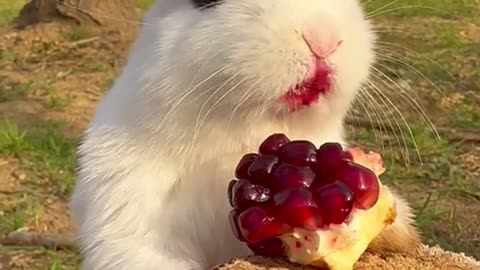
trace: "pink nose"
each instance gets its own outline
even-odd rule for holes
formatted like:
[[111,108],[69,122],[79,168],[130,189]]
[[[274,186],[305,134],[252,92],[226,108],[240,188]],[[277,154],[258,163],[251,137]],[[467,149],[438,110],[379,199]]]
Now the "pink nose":
[[336,51],[343,41],[339,32],[332,21],[328,18],[323,16],[317,19],[307,27],[303,34],[303,37],[307,45],[311,51],[316,57],[321,58],[325,58],[331,55]]

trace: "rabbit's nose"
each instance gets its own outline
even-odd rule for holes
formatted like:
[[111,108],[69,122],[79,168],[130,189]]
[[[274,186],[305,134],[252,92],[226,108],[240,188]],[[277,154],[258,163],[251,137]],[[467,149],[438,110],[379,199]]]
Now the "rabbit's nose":
[[313,22],[308,25],[303,33],[303,38],[311,52],[318,58],[326,58],[333,54],[343,42],[341,35],[338,30],[333,21],[326,16],[317,17]]

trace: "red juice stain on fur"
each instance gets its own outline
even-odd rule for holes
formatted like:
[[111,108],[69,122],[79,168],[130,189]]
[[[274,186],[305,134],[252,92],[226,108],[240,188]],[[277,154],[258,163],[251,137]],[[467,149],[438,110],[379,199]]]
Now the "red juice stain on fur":
[[320,95],[325,94],[331,89],[332,77],[333,70],[324,64],[317,64],[314,73],[310,77],[303,81],[297,84],[289,90],[282,100],[289,107],[291,111],[297,111],[302,108],[307,107],[319,101]]

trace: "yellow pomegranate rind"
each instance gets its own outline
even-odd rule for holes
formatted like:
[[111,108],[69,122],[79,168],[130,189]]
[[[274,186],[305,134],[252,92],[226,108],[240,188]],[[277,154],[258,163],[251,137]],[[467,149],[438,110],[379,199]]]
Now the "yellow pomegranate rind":
[[[291,262],[325,268],[332,270],[352,270],[355,264],[368,247],[375,237],[379,235],[384,228],[395,221],[397,215],[395,201],[394,197],[387,186],[381,184],[378,178],[380,186],[379,198],[376,204],[368,210],[355,209],[351,219],[347,224],[335,225],[331,225],[327,228],[323,228],[316,231],[310,231],[298,228],[291,233],[278,237],[283,241],[286,254],[288,258]],[[359,148],[353,148],[349,150],[351,152],[355,162],[372,170],[379,176],[385,171],[381,156],[373,152],[365,153]]]

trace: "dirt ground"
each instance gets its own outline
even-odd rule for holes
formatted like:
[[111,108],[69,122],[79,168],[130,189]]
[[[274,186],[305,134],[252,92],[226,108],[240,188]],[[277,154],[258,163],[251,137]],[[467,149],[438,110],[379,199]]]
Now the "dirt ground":
[[[365,124],[349,127],[351,141],[360,145],[381,150],[386,158],[387,169],[386,180],[411,202],[418,216],[417,221],[427,243],[435,244],[480,258],[480,104],[480,5],[477,12],[469,10],[470,6],[454,5],[451,10],[464,15],[451,17],[435,14],[399,13],[377,18],[378,32],[384,36],[377,52],[382,56],[371,81],[378,87],[361,97],[351,115],[368,120]],[[86,28],[49,23],[17,31],[6,26],[0,27],[0,180],[0,233],[5,236],[12,232],[36,232],[70,236],[75,232],[70,220],[66,202],[74,184],[75,148],[97,104],[118,73],[138,25],[132,24],[130,32],[114,30],[100,32]],[[58,249],[33,246],[0,245],[0,269],[78,269],[79,256],[75,249]],[[441,138],[435,138],[416,102],[421,104],[429,118],[440,131]],[[388,119],[401,119],[400,114],[411,129],[399,127]],[[377,119],[380,114],[385,124],[373,129],[368,121]],[[448,5],[454,2],[443,0]]]
[[[73,185],[74,153],[75,146],[91,116],[97,103],[121,66],[128,45],[134,36],[134,32],[128,33],[113,30],[108,33],[99,33],[93,30],[50,23],[22,31],[3,28],[0,46],[1,57],[0,80],[2,87],[0,94],[0,115],[4,118],[1,142],[0,173],[0,232],[7,233],[18,230],[36,232],[59,234],[71,236],[74,232],[66,205],[66,201]],[[0,269],[46,269],[47,264],[52,269],[75,269],[77,257],[75,251],[53,251],[41,248],[13,248],[0,246]],[[22,136],[22,131],[27,131],[26,136]],[[66,182],[65,176],[71,180]]]

